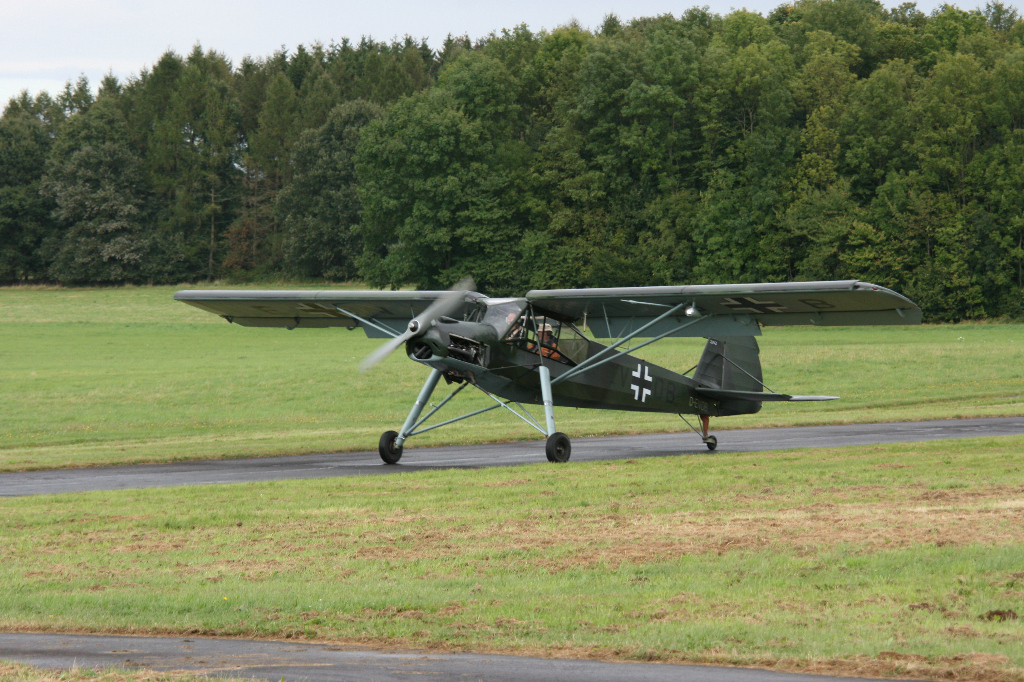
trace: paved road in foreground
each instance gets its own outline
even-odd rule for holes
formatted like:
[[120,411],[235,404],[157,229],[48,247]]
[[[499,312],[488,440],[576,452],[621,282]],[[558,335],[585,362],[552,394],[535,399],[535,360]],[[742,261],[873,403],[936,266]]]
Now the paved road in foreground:
[[[362,475],[385,475],[432,469],[520,465],[545,461],[542,441],[454,447],[407,448],[399,466],[384,466],[376,452],[359,452],[277,457],[199,461],[152,465],[137,465],[53,470],[0,474],[0,496],[11,496],[188,485]],[[671,456],[715,456],[720,454],[796,448],[831,447],[1024,434],[1024,417],[1000,418],[735,430],[718,432],[719,445],[715,453],[710,453],[694,433],[584,438],[572,441],[572,462]]]
[[200,638],[168,638],[17,633],[0,635],[0,658],[47,668],[141,668],[162,671],[191,671],[211,675],[275,680],[338,681],[403,681],[429,679],[456,680],[594,682],[820,682],[836,678],[727,667],[626,663],[471,654],[448,654],[424,651],[367,651],[332,645],[293,642]]

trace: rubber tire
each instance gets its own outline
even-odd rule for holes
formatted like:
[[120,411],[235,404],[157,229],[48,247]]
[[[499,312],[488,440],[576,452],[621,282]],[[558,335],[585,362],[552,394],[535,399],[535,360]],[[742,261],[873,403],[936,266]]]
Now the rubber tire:
[[705,441],[705,443],[710,451],[714,451],[716,448],[718,443],[717,438],[713,435],[709,435]]
[[558,463],[562,463],[566,462],[570,459],[571,451],[571,443],[569,438],[563,433],[559,432],[555,432],[547,439],[546,446],[546,455],[549,462]]
[[399,434],[394,431],[387,431],[382,434],[379,443],[379,453],[384,463],[390,465],[397,464],[402,457],[403,447],[396,447],[395,442]]

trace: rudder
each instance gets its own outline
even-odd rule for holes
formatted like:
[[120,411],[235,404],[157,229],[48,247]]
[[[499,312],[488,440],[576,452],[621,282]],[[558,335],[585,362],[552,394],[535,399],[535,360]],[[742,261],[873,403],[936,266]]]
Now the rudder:
[[737,337],[709,338],[694,374],[694,378],[701,386],[725,390],[763,392],[762,374],[759,356],[759,347],[754,337],[750,336]]

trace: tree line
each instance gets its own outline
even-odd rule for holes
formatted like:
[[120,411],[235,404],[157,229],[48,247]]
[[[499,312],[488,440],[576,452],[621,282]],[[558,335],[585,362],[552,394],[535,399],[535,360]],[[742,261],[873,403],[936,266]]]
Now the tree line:
[[894,288],[919,301],[931,321],[1024,315],[1024,24],[1016,10],[996,1],[973,11],[946,5],[926,15],[909,2],[889,11],[875,0],[801,0],[762,15],[741,10],[722,16],[703,9],[624,22],[611,15],[593,32],[572,24],[537,33],[521,25],[474,41],[450,37],[435,49],[414,40],[313,45],[234,65],[222,54],[197,47],[185,58],[168,51],[154,66],[125,81],[105,77],[95,97],[84,78],[53,95],[23,93],[9,102],[0,118],[0,282],[84,284],[181,282],[221,278],[360,279],[375,287],[447,287],[468,274],[490,295],[536,288],[861,278]]

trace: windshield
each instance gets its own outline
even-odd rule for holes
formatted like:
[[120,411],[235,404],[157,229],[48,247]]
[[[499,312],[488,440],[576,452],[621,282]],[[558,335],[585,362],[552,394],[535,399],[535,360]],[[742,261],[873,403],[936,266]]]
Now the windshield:
[[484,317],[483,322],[492,326],[496,329],[499,338],[503,336],[512,325],[521,315],[525,307],[525,300],[521,299],[506,299],[488,303],[487,309]]

